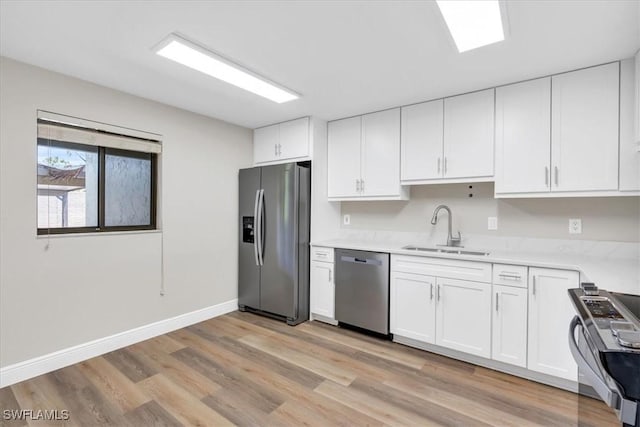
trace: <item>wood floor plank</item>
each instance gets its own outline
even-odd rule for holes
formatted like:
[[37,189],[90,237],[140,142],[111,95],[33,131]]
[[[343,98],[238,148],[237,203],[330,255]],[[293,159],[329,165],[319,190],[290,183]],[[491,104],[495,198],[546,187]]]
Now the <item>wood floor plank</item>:
[[98,390],[112,401],[119,409],[121,414],[128,412],[151,400],[149,396],[142,391],[127,377],[118,369],[101,356],[88,360],[77,365],[80,371]]
[[254,381],[235,368],[230,366],[225,366],[209,358],[199,350],[187,348],[174,353],[173,354],[176,358],[191,366],[200,373],[209,377],[227,391],[233,391],[242,396],[250,404],[258,408],[266,413],[269,413],[283,403],[285,400],[282,394],[276,389],[267,389]]
[[181,427],[182,424],[154,400],[153,400],[142,405],[125,415],[125,417],[130,424],[136,426],[171,427]]
[[[48,385],[48,380],[46,376],[39,376],[30,380],[13,385],[12,390],[16,400],[22,409],[31,410],[35,412],[56,410],[58,411],[69,410],[68,406],[61,397],[54,392],[52,393],[51,389]],[[46,421],[47,424],[58,426],[73,426],[78,425],[71,419],[67,420],[54,420]],[[43,420],[33,419],[29,415],[26,419],[28,425],[34,425]]]
[[[206,377],[197,372],[174,357],[157,348],[154,343],[144,342],[129,347],[130,351],[146,364],[162,374],[172,381],[191,393],[197,398],[200,399],[210,394],[217,392],[221,387]],[[182,345],[180,349],[187,348]]]
[[215,337],[199,329],[188,330],[213,343],[215,346],[234,354],[238,358],[243,358],[252,361],[260,366],[263,371],[275,373],[282,376],[303,386],[312,389],[321,383],[325,378],[310,371],[264,352],[229,337]]
[[323,377],[345,386],[351,383],[357,377],[353,372],[335,366],[329,361],[317,358],[298,351],[283,347],[273,342],[271,339],[259,336],[250,335],[240,338],[240,341],[244,343],[274,356],[285,360],[293,364],[309,370]]
[[340,329],[334,331],[324,328],[314,327],[317,325],[311,325],[311,321],[297,326],[305,333],[313,335],[348,346],[360,352],[365,352],[403,364],[416,369],[420,369],[425,364],[425,359],[424,355],[417,356],[392,347],[388,347],[379,342],[355,338],[342,334]]
[[[0,427],[5,426],[17,427],[26,426],[27,424],[26,420],[22,419],[17,416],[17,412],[21,410],[21,407],[14,395],[11,387],[0,388],[0,408],[3,412],[0,416]],[[4,411],[12,411],[9,413],[16,414],[12,419],[4,416]]]
[[135,383],[154,375],[158,372],[151,367],[147,365],[141,360],[135,356],[132,352],[125,348],[105,354],[103,357],[112,364],[133,382]]
[[167,354],[177,351],[185,347],[183,344],[173,339],[167,335],[162,335],[146,340],[137,344],[143,344],[149,348],[153,348],[154,351],[163,352]]
[[438,426],[440,424],[424,418],[414,413],[395,406],[393,404],[377,398],[359,390],[327,380],[314,390],[318,393],[342,403],[358,411],[369,415],[381,422],[390,425],[397,425],[414,426],[418,425],[427,426]]
[[92,383],[71,395],[64,396],[64,399],[70,409],[70,414],[71,420],[81,426],[120,426],[124,427],[131,426],[120,412],[116,405],[106,396],[101,393]]
[[230,426],[234,424],[217,412],[197,399],[190,393],[175,384],[161,374],[157,374],[142,381],[138,384],[143,389],[168,412],[181,423],[188,425],[205,427],[206,426]]

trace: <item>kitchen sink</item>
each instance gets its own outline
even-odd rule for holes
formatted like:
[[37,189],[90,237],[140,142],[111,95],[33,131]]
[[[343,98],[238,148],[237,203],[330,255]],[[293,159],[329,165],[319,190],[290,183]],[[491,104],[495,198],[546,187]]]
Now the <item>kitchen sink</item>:
[[486,256],[490,254],[490,252],[474,250],[469,250],[461,248],[439,247],[422,247],[413,245],[409,245],[404,247],[401,249],[410,250],[421,251],[425,252],[444,253],[448,254],[469,255]]

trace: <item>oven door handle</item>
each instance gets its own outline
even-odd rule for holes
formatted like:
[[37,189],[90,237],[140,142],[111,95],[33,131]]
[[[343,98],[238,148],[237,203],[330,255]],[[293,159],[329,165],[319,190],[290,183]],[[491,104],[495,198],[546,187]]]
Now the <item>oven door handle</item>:
[[[589,363],[578,347],[575,337],[575,330],[579,325],[583,330],[583,326],[578,316],[575,316],[570,323],[569,334],[569,346],[574,359],[580,370],[584,375],[589,383],[604,402],[610,407],[618,410],[620,406],[620,396],[617,391],[612,390],[611,388],[605,381],[602,374],[597,372]],[[581,329],[580,333],[584,333]]]

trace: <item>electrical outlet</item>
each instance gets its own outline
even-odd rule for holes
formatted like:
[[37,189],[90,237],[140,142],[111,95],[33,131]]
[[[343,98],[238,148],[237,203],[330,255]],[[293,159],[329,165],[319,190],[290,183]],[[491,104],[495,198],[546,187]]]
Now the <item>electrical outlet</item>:
[[346,225],[350,225],[350,216],[349,214],[345,214],[344,216],[343,214],[343,224]]
[[488,217],[488,230],[497,230],[498,228],[498,218],[496,217]]
[[582,232],[582,225],[580,217],[575,219],[569,219],[569,233],[572,234],[581,234]]

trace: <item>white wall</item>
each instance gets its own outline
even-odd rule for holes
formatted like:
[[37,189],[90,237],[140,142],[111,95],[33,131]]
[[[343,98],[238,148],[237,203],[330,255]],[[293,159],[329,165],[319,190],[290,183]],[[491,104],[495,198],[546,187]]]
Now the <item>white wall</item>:
[[[425,233],[446,231],[446,220],[439,221],[435,227],[430,222],[435,207],[440,204],[447,204],[453,211],[453,231],[461,230],[462,234],[475,234],[563,239],[597,240],[631,242],[640,242],[640,197],[565,198],[549,199],[493,199],[493,183],[412,186],[410,200],[405,202],[342,202],[341,214],[351,214],[351,225],[342,229],[355,229],[401,231],[414,231],[418,233]],[[568,218],[582,218],[583,234],[568,234]],[[495,231],[487,231],[487,220],[488,216],[497,216],[499,228]]]
[[[0,58],[0,368],[5,366],[154,322],[237,298],[237,231],[235,227],[237,214],[237,170],[252,165],[252,139],[250,130],[37,68],[5,58]],[[164,135],[161,160],[160,203],[162,232],[131,233],[37,238],[36,231],[36,112],[40,109]],[[163,260],[165,296],[160,295]],[[161,252],[162,237],[164,241],[164,258]]]

